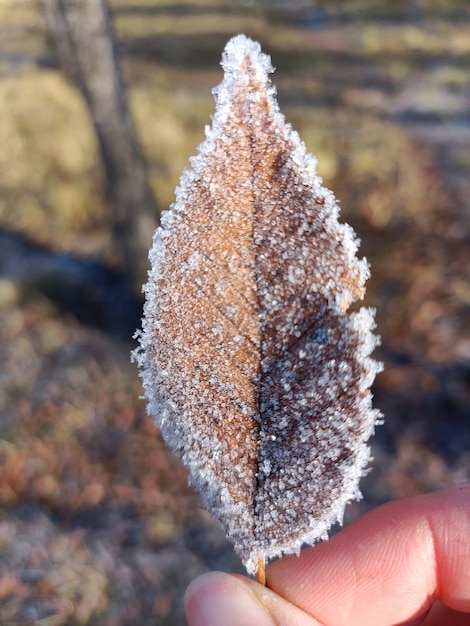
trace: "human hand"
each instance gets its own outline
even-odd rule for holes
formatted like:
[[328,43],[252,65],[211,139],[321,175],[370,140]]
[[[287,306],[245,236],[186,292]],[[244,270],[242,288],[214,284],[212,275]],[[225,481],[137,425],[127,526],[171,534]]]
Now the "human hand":
[[186,610],[189,626],[389,626],[422,624],[426,626],[470,626],[470,484],[438,492],[389,503],[368,513],[328,541],[303,551],[299,557],[291,556],[278,560],[267,569],[267,588],[245,577],[219,573],[208,573],[191,582],[186,594]]

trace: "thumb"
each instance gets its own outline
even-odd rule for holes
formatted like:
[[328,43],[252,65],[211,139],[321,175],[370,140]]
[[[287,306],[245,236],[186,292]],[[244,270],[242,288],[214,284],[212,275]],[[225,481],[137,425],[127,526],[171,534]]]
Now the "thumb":
[[265,587],[247,578],[222,573],[214,572],[199,577],[190,584],[185,595],[185,606],[189,626],[218,626],[222,623],[226,626],[278,626],[286,624],[290,626],[322,626],[315,619],[309,616],[303,611]]

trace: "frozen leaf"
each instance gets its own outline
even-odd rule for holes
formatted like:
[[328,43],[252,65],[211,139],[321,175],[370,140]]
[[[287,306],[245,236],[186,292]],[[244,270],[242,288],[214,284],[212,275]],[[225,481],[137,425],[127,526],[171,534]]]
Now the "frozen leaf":
[[224,81],[215,91],[217,111],[189,171],[184,172],[174,205],[163,217],[150,254],[152,268],[145,288],[146,300],[140,346],[135,354],[141,369],[149,409],[166,439],[189,470],[190,479],[200,493],[205,506],[221,523],[250,574],[266,559],[299,551],[302,544],[325,538],[331,524],[342,518],[346,503],[359,496],[358,483],[370,458],[366,443],[380,415],[371,406],[370,386],[380,366],[369,356],[377,342],[373,335],[373,311],[346,312],[352,302],[363,297],[368,265],[356,257],[358,242],[350,226],[338,222],[338,208],[332,193],[323,187],[316,173],[316,161],[280,113],[268,75],[272,70],[270,60],[253,41],[238,35],[227,44],[223,57]]

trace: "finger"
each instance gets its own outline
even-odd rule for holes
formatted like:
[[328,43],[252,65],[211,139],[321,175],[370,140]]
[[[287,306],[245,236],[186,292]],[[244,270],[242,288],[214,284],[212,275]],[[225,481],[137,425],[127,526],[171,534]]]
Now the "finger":
[[252,626],[277,626],[281,625],[298,626],[321,626],[321,624],[298,608],[265,587],[245,577],[214,572],[201,576],[190,584],[185,595],[185,609],[189,626]]
[[341,624],[356,625],[373,624],[377,626],[394,624],[417,618],[426,612],[436,599],[455,611],[470,612],[470,485],[390,503],[372,511],[331,539],[301,553],[300,557],[288,557],[273,564],[267,571],[268,586],[326,626]]

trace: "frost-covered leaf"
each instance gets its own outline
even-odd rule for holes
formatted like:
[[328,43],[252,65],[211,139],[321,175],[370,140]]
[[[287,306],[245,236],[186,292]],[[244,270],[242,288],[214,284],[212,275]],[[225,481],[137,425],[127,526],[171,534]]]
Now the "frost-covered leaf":
[[200,493],[205,507],[219,520],[250,573],[254,573],[260,560],[298,551],[302,544],[325,538],[332,523],[342,519],[345,503],[359,497],[358,482],[369,460],[367,441],[380,415],[371,406],[370,386],[380,366],[369,357],[375,345],[373,311],[346,312],[352,302],[363,297],[368,264],[356,257],[358,243],[350,226],[338,223],[338,208],[332,193],[321,186],[314,157],[306,153],[305,146],[280,113],[268,75],[272,70],[269,57],[262,53],[259,44],[239,35],[228,43],[223,56],[224,80],[216,90],[216,113],[189,171],[184,172],[174,205],[163,217],[150,254],[152,266],[147,285],[143,328],[136,356],[141,369],[149,408],[165,438],[189,470],[190,479]]

